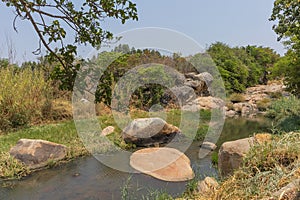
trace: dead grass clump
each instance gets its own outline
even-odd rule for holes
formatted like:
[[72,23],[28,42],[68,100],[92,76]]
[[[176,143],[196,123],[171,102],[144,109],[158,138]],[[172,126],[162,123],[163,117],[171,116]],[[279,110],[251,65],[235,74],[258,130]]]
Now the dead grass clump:
[[[220,187],[217,192],[212,195],[212,199],[270,199],[274,193],[278,191],[283,187],[300,177],[299,168],[300,170],[300,133],[291,132],[283,135],[274,137],[271,142],[255,145],[245,158],[243,167],[235,172],[234,175],[227,179]],[[300,191],[300,184],[298,189]]]

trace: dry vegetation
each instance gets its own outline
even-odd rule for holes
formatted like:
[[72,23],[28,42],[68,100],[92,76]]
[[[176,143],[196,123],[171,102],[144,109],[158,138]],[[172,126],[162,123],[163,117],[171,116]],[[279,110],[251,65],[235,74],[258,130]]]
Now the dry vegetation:
[[280,197],[272,198],[275,192],[276,192],[293,181],[300,178],[300,133],[292,132],[279,136],[275,136],[271,142],[254,146],[250,152],[247,155],[244,161],[244,165],[230,177],[222,182],[220,187],[216,191],[212,191],[211,193],[199,196],[194,198],[200,200],[209,199],[213,200],[222,199],[227,200],[238,199],[270,199],[268,200],[277,199],[296,199],[297,192],[300,192],[300,184],[297,189],[293,191],[282,191]]

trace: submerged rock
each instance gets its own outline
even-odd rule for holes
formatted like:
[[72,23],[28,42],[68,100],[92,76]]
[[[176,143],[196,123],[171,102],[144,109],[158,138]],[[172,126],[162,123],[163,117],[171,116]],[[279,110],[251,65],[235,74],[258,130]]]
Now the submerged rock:
[[161,180],[175,182],[185,181],[193,179],[195,176],[191,167],[189,158],[183,153],[175,149],[163,147],[164,148],[148,148],[139,150],[133,153],[130,158],[130,165],[135,169],[141,172],[149,175]]
[[122,136],[126,143],[130,143],[135,144],[135,145],[144,147],[155,146],[162,144],[166,144],[170,142],[176,135],[177,134],[181,133],[180,129],[175,126],[172,125],[159,118],[139,118],[141,119],[136,119],[131,122],[124,130],[122,134]]
[[50,161],[56,161],[61,160],[65,158],[67,153],[67,149],[66,146],[43,140],[21,139],[17,142],[17,143],[10,151],[10,155],[11,155],[22,162],[31,169],[41,168],[42,167],[46,166],[49,162]]

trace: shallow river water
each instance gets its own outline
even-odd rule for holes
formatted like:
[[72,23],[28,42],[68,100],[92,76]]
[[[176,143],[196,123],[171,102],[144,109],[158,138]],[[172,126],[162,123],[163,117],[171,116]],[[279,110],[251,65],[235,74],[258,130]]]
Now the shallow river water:
[[[63,200],[67,199],[76,200],[80,200],[85,199],[89,200],[98,199],[104,200],[117,199],[122,199],[122,190],[127,186],[129,194],[129,199],[140,199],[147,196],[152,192],[156,190],[160,190],[165,191],[174,196],[180,195],[185,189],[187,182],[173,183],[160,181],[149,176],[141,174],[131,174],[117,171],[102,164],[92,156],[88,157],[80,158],[52,169],[44,170],[37,172],[26,178],[20,181],[7,182],[7,187],[0,188],[0,200],[33,200],[37,199],[52,200]],[[247,137],[257,132],[265,131],[271,124],[263,118],[249,119],[237,118],[239,119],[227,119],[223,130],[217,145],[220,146],[223,142]],[[194,142],[185,153],[191,160],[192,167],[200,179],[206,176],[211,176],[218,177],[217,169],[212,166],[210,155],[202,159],[198,159],[199,146],[200,142]]]

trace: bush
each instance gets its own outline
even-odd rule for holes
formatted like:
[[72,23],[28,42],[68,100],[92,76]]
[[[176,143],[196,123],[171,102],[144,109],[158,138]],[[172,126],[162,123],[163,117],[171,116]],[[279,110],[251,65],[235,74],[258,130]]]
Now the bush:
[[282,98],[278,100],[273,102],[270,107],[270,108],[267,113],[267,117],[272,118],[274,119],[275,123],[275,128],[282,130],[287,132],[295,130],[300,130],[300,100],[294,96],[293,96],[286,98]]
[[258,101],[257,103],[257,107],[259,111],[266,111],[269,106],[270,106],[271,102],[272,101],[268,98],[264,98],[264,99]]
[[235,103],[244,102],[246,100],[243,94],[236,93],[232,93],[234,94],[231,94],[229,98],[231,102]]
[[46,103],[50,101],[51,94],[51,90],[49,84],[45,81],[43,73],[39,71],[33,71],[30,69],[19,70],[8,67],[0,69],[0,131],[7,131],[11,129],[15,129],[29,125],[30,123],[42,120],[43,117],[42,112]]

